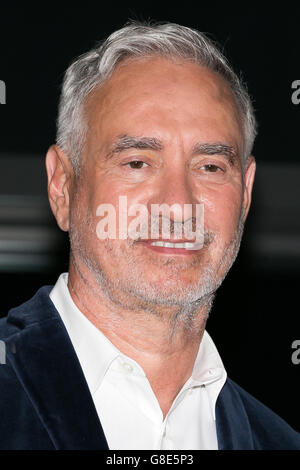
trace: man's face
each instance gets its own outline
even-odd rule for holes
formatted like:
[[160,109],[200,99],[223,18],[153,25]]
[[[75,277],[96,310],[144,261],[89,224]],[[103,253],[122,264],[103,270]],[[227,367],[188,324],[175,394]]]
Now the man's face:
[[[70,201],[70,230],[71,248],[91,269],[100,283],[108,290],[113,297],[134,298],[147,302],[166,304],[183,304],[197,300],[207,293],[215,290],[225,276],[237,253],[242,230],[242,214],[247,212],[248,208],[243,211],[244,188],[241,161],[243,138],[239,115],[228,85],[219,77],[207,69],[191,63],[160,58],[153,58],[122,63],[106,83],[89,96],[85,108],[88,125],[87,139],[82,157],[82,169]],[[141,204],[147,207],[150,213],[151,204],[178,204],[183,208],[185,204],[204,204],[204,227],[206,235],[204,247],[196,250],[167,249],[152,246],[149,226],[149,240],[115,239],[101,240],[97,237],[96,229],[99,218],[96,213],[99,204],[110,203],[116,208],[118,234],[119,196],[126,196],[128,205]]]

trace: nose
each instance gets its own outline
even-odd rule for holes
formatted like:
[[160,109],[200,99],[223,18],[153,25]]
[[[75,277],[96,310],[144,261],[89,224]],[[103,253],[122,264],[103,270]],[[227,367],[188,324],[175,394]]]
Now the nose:
[[163,173],[159,181],[158,186],[152,199],[151,204],[165,205],[171,210],[170,219],[176,222],[181,222],[193,216],[194,209],[193,208],[195,203],[197,202],[194,197],[191,182],[183,165],[178,168],[167,168]]

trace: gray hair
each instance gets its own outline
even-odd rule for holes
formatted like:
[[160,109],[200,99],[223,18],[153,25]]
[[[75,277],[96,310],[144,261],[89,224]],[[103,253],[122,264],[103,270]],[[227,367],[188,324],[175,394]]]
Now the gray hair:
[[69,156],[76,175],[80,169],[80,158],[85,141],[87,126],[83,112],[84,101],[91,92],[109,78],[117,66],[121,62],[129,58],[142,58],[157,55],[169,58],[181,58],[206,67],[218,74],[226,80],[233,94],[241,117],[244,133],[244,146],[242,160],[244,168],[251,153],[257,131],[257,125],[251,100],[245,85],[232,69],[224,55],[211,40],[204,34],[191,28],[172,23],[152,23],[131,22],[122,28],[114,32],[105,40],[96,45],[96,47],[78,57],[69,67],[65,73],[59,105],[57,124],[57,145]]

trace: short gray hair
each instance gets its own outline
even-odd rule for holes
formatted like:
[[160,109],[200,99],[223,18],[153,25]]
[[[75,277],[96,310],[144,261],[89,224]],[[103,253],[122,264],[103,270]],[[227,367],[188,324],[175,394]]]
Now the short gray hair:
[[142,58],[157,55],[169,58],[181,58],[206,67],[218,74],[226,80],[233,94],[241,117],[244,133],[244,147],[242,161],[244,168],[251,153],[257,131],[257,125],[251,100],[246,86],[233,70],[225,57],[212,40],[202,33],[191,28],[172,23],[144,23],[135,21],[127,24],[122,28],[114,32],[105,40],[97,44],[94,48],[78,57],[68,68],[65,74],[59,105],[57,124],[57,145],[67,154],[71,161],[76,175],[80,169],[80,158],[85,141],[87,126],[83,113],[84,102],[90,92],[103,83],[109,78],[119,63],[129,58]]

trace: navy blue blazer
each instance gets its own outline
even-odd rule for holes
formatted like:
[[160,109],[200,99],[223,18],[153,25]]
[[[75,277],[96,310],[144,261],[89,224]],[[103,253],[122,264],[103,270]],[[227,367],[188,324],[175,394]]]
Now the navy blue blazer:
[[[15,450],[40,450],[55,449],[64,450],[97,449],[108,450],[108,445],[84,376],[82,369],[63,323],[49,296],[52,286],[43,286],[30,300],[18,307],[10,310],[7,317],[0,320],[0,338],[6,350],[6,363],[0,364],[0,449]],[[219,395],[216,405],[216,424],[219,449],[253,449],[300,450],[300,434],[293,430],[288,424],[228,378]]]

